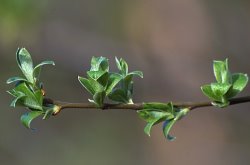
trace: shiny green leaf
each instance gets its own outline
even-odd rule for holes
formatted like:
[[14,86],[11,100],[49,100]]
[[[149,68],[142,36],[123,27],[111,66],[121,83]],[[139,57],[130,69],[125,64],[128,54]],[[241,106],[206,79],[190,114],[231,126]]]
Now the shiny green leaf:
[[125,104],[129,102],[129,98],[128,100],[126,93],[121,89],[115,89],[115,90],[111,92],[108,96],[108,98],[114,101],[121,103],[125,103]]
[[140,71],[134,71],[127,74],[130,75],[136,75],[142,78],[143,78],[143,73]]
[[89,77],[95,80],[99,79],[103,74],[108,73],[105,71],[99,70],[101,71],[87,71],[87,73],[88,77]]
[[27,79],[30,83],[34,83],[33,72],[33,63],[31,57],[29,53],[25,48],[20,48],[22,49],[18,49],[17,54],[17,62],[20,68]]
[[109,71],[109,66],[108,59],[104,57],[92,57],[91,63],[91,67],[90,71]]
[[34,111],[26,113],[21,116],[21,121],[23,125],[27,128],[30,128],[30,125],[32,121],[33,120],[43,114],[43,112],[41,111]]
[[39,64],[34,68],[33,72],[33,76],[35,79],[35,81],[38,81],[39,79],[40,74],[42,66],[45,65],[54,65],[56,64],[52,61],[43,61],[43,62]]
[[213,64],[214,74],[216,79],[218,83],[231,83],[231,77],[228,67],[228,59],[224,60],[226,61],[214,61]]
[[106,90],[106,95],[107,95],[111,94],[109,93],[112,92],[113,88],[117,85],[122,78],[123,77],[119,74],[115,73],[110,73],[109,78],[108,84]]
[[211,88],[213,92],[213,94],[217,96],[217,97],[221,97],[221,96],[225,95],[232,85],[227,83],[211,83]]
[[19,77],[13,77],[9,78],[6,82],[8,84],[15,82],[15,83],[19,81],[22,81],[27,82],[27,80],[23,78]]
[[105,96],[106,96],[105,91],[101,91],[103,92],[98,92],[94,94],[93,98],[95,103],[98,107],[102,107],[103,105],[104,100]]
[[247,74],[239,73],[235,73],[237,74],[232,74],[232,86],[228,92],[226,93],[226,97],[229,98],[231,98],[235,96],[243,90],[246,86],[248,82],[248,78]]
[[94,95],[95,94],[95,90],[89,80],[85,78],[78,76],[78,79],[81,84],[90,94]]
[[212,91],[211,85],[205,85],[201,87],[201,89],[204,95],[205,95],[211,99],[211,100],[220,101],[221,101],[221,97],[214,94],[213,89]]

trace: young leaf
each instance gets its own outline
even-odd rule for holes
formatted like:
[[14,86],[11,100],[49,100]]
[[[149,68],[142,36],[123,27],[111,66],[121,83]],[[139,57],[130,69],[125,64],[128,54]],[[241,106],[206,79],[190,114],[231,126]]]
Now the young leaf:
[[104,74],[97,79],[97,81],[102,87],[106,89],[107,86],[109,81],[109,74],[110,76],[109,72],[105,72]]
[[99,79],[103,74],[108,73],[105,71],[99,70],[101,71],[87,71],[87,73],[88,77],[89,77],[95,80]]
[[22,93],[20,91],[17,97],[16,95],[16,98],[12,101],[10,105],[11,107],[15,107],[17,102],[22,98],[26,96]]
[[22,81],[27,82],[27,80],[23,78],[19,77],[13,77],[9,78],[6,82],[8,84],[15,82]]
[[14,89],[16,92],[20,92],[24,94],[27,97],[22,98],[22,100],[21,104],[22,104],[28,107],[39,110],[42,110],[42,106],[41,102],[30,89],[26,84],[27,83],[21,83],[21,84],[14,88]]
[[163,125],[163,131],[164,135],[167,139],[171,141],[176,139],[175,137],[170,135],[169,133],[172,127],[175,123],[175,122],[179,120],[186,115],[189,111],[189,109],[187,108],[183,108],[185,109],[182,109],[178,112],[177,113],[175,117],[175,118],[169,120],[169,119],[164,122]]
[[109,93],[112,92],[113,88],[117,85],[122,78],[123,77],[119,74],[115,73],[110,73],[109,78],[109,79],[106,91],[106,95],[107,95],[111,94]]
[[143,73],[140,71],[134,71],[127,74],[130,75],[136,75],[142,78],[143,78]]
[[214,70],[214,74],[216,79],[218,83],[231,83],[231,77],[228,67],[228,59],[224,60],[226,61],[214,61],[213,66]]
[[91,63],[91,67],[90,71],[107,71],[109,70],[109,66],[108,59],[104,57],[92,57]]
[[38,81],[39,79],[40,74],[42,66],[45,65],[54,65],[56,64],[52,61],[43,61],[43,62],[39,64],[34,68],[33,72],[33,76],[35,79],[35,81]]
[[125,104],[129,102],[129,98],[128,100],[126,93],[121,89],[115,89],[115,90],[111,92],[108,96],[108,98],[114,101],[121,103],[125,103]]
[[21,121],[24,126],[29,129],[30,129],[30,125],[33,119],[34,119],[43,114],[43,112],[41,111],[34,111],[26,113],[21,116]]
[[205,95],[211,99],[211,100],[220,101],[221,101],[221,97],[214,94],[213,89],[212,91],[211,85],[205,85],[201,87],[201,89],[204,95]]
[[243,90],[246,86],[248,82],[248,78],[247,74],[237,73],[236,74],[232,74],[232,86],[228,92],[226,93],[226,97],[229,98],[231,98],[235,96]]
[[102,107],[103,105],[104,100],[105,96],[106,96],[105,91],[101,91],[103,92],[98,92],[94,94],[93,98],[94,100],[94,102],[98,107]]
[[89,81],[88,79],[78,76],[78,79],[81,84],[90,94],[94,95],[95,94],[95,90],[92,86],[92,85]]
[[139,110],[138,112],[139,116],[147,122],[153,122],[160,119],[164,119],[165,120],[174,118],[174,115],[173,114],[168,112],[162,111],[155,109],[142,109],[144,110]]
[[33,63],[31,57],[29,53],[25,48],[20,48],[22,49],[18,49],[17,54],[17,62],[20,68],[25,76],[29,82],[33,84],[34,83],[33,74]]
[[168,112],[172,114],[174,113],[174,110],[172,102],[166,103],[151,102],[149,103],[144,103],[143,105],[143,109],[155,109],[160,110],[166,112]]
[[219,97],[223,96],[224,95],[225,95],[232,85],[227,83],[211,83],[211,88],[214,94],[215,95]]

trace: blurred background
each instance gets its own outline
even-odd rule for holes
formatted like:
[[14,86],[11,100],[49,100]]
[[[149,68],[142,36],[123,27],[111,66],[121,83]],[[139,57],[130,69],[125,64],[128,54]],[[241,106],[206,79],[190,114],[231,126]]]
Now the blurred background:
[[[77,79],[78,75],[85,76],[85,72],[89,67],[91,56],[107,56],[110,60],[111,69],[115,71],[114,56],[121,57],[127,60],[130,70],[140,70],[144,72],[144,79],[135,78],[134,102],[160,101],[164,102],[173,101],[197,101],[206,100],[199,87],[213,81],[212,60],[223,60],[228,57],[231,72],[241,72],[250,74],[249,56],[250,52],[250,1],[246,0],[153,0],[74,0],[70,1],[64,0],[0,0],[0,63],[1,75],[0,146],[0,164],[35,165],[51,164],[56,165],[70,164],[105,165],[118,165],[139,164],[143,165],[162,164],[224,165],[249,164],[250,160],[250,135],[249,104],[236,105],[220,110],[213,108],[204,108],[190,113],[173,127],[171,134],[178,136],[175,142],[165,140],[160,125],[154,128],[150,138],[145,135],[143,131],[145,124],[134,111],[123,111],[115,110],[109,111],[81,110],[67,109],[57,116],[45,121],[38,119],[32,123],[37,131],[29,131],[21,125],[19,118],[26,110],[22,108],[14,109],[8,106],[13,98],[6,93],[11,87],[5,83],[9,77],[21,74],[15,60],[15,53],[18,47],[26,47],[31,53],[35,63],[45,60],[53,60],[57,63],[55,67],[48,66],[43,69],[42,77],[48,97],[63,101],[80,102],[86,102],[90,95],[82,88]],[[250,91],[249,85],[241,95],[248,95]]]

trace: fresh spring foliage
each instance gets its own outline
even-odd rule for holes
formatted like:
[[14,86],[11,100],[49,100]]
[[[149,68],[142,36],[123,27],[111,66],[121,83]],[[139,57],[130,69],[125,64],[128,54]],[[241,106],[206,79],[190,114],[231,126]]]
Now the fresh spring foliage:
[[212,100],[212,104],[219,107],[225,107],[229,105],[229,99],[233,98],[235,96],[243,90],[246,86],[248,82],[248,78],[247,74],[239,73],[235,73],[231,74],[228,67],[228,59],[224,60],[226,61],[214,61],[213,64],[213,68],[215,77],[217,82],[202,86],[201,89],[204,94]]
[[[133,91],[133,77],[136,76],[143,78],[143,73],[139,71],[128,72],[128,65],[125,60],[121,59],[115,58],[118,72],[110,72],[108,59],[104,57],[93,57],[91,61],[91,67],[89,71],[87,71],[86,78],[78,76],[78,79],[81,85],[92,95],[92,99],[88,100],[98,108],[105,108],[105,104],[107,105],[108,100],[117,104],[134,104],[132,99]],[[11,107],[22,106],[28,108],[30,111],[21,116],[21,121],[25,127],[30,128],[30,124],[32,120],[42,115],[44,120],[60,111],[60,105],[56,105],[44,101],[44,97],[45,93],[42,84],[39,80],[41,69],[43,65],[55,65],[53,61],[45,61],[34,67],[33,62],[29,53],[25,48],[17,49],[16,57],[17,63],[23,74],[23,77],[12,77],[7,80],[7,84],[15,83],[15,87],[7,92],[15,98],[11,103]],[[241,73],[237,73],[231,74],[228,67],[228,59],[224,61],[214,61],[213,66],[214,74],[217,82],[202,86],[201,89],[206,96],[211,99],[213,105],[222,108],[228,106],[230,103],[230,99],[234,97],[244,89],[248,82],[248,75]],[[188,106],[184,107],[175,106],[172,102],[166,103],[152,102],[148,103],[143,103],[142,109],[137,111],[139,117],[148,122],[143,131],[149,136],[153,126],[162,122],[163,134],[169,140],[173,140],[176,138],[169,134],[171,129],[175,123],[186,115],[192,108]]]
[[78,76],[78,80],[82,85],[93,97],[93,99],[89,99],[90,102],[94,103],[98,107],[103,107],[104,102],[107,97],[111,100],[116,102],[119,103],[127,103],[131,104],[133,103],[132,99],[133,89],[133,76],[136,75],[141,77],[142,79],[143,75],[141,71],[136,71],[128,73],[128,66],[126,62],[122,59],[118,60],[116,57],[116,63],[119,70],[119,73],[111,72],[109,72],[109,66],[108,59],[104,57],[92,57],[91,63],[91,67],[89,71],[87,71],[87,78],[85,78]]
[[141,110],[137,111],[140,117],[146,121],[147,123],[146,127],[144,128],[144,132],[149,136],[150,136],[150,132],[152,127],[157,124],[163,122],[163,132],[165,137],[170,141],[175,139],[175,137],[174,137],[169,134],[170,130],[175,123],[175,122],[179,120],[186,115],[189,111],[189,109],[187,108],[177,108],[173,106],[172,102],[168,103],[160,103],[155,102],[151,103],[144,103],[143,106],[143,110]]
[[31,121],[39,116],[43,115],[43,119],[47,119],[52,114],[56,107],[55,105],[43,105],[44,91],[42,88],[42,84],[39,82],[39,78],[42,66],[45,65],[55,65],[53,61],[45,61],[33,67],[33,62],[29,53],[25,48],[22,48],[17,50],[16,55],[16,59],[17,63],[23,74],[23,77],[12,77],[7,80],[7,84],[8,84],[14,83],[15,84],[14,88],[8,91],[7,92],[16,98],[11,103],[12,108],[17,106],[17,105],[26,107],[31,111],[26,113],[21,116],[21,121],[26,128],[30,128],[30,125]]

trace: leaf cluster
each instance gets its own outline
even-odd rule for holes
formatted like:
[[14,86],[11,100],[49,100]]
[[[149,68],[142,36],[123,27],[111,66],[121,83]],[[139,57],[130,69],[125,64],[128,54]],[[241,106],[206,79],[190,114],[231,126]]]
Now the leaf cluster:
[[103,57],[92,57],[91,63],[91,67],[89,71],[87,71],[87,78],[82,77],[78,76],[78,79],[82,86],[92,95],[92,99],[88,100],[93,103],[98,107],[102,108],[104,104],[106,98],[118,103],[133,103],[132,99],[133,89],[133,76],[136,75],[140,76],[142,79],[143,75],[142,72],[138,71],[130,72],[129,74],[128,70],[128,66],[126,62],[122,59],[118,60],[116,57],[116,64],[118,68],[119,72],[118,73],[112,72],[109,71],[109,63],[107,58]]
[[225,107],[229,105],[230,104],[229,99],[233,98],[234,97],[242,91],[246,86],[248,82],[248,78],[247,74],[239,73],[230,73],[228,66],[228,59],[227,59],[223,61],[214,61],[213,64],[214,75],[216,79],[217,82],[212,83],[201,87],[202,92],[209,98],[212,100],[212,104],[219,107]]
[[149,137],[150,135],[150,133],[153,126],[159,123],[163,122],[163,133],[166,138],[171,141],[175,139],[175,137],[171,136],[169,133],[173,125],[179,120],[186,115],[189,111],[189,109],[187,108],[177,108],[173,106],[172,102],[167,103],[163,103],[153,102],[151,103],[144,103],[143,106],[143,110],[141,110],[137,111],[140,117],[147,122],[147,124],[144,129],[144,131]]
[[28,128],[30,128],[30,124],[33,119],[41,115],[43,115],[43,119],[45,119],[49,117],[53,112],[56,106],[52,105],[45,105],[43,104],[44,92],[42,85],[39,81],[40,74],[42,66],[45,65],[55,65],[53,61],[45,61],[39,64],[34,67],[32,59],[28,51],[24,48],[21,48],[17,50],[16,55],[16,60],[19,67],[23,74],[23,77],[15,76],[17,77],[12,77],[7,80],[7,84],[15,83],[13,84],[15,84],[14,88],[8,91],[7,92],[12,95],[15,99],[11,102],[11,106],[14,107],[18,105],[18,106],[22,106],[27,107],[30,111],[21,116],[21,122]]

